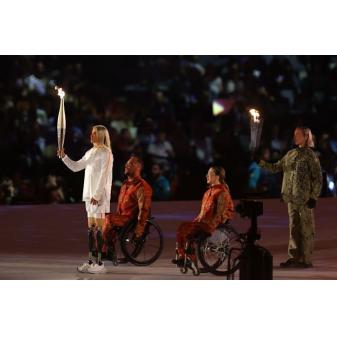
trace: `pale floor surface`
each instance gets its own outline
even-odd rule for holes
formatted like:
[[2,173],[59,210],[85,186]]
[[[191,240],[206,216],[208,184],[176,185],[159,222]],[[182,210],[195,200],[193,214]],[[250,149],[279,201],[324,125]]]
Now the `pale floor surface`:
[[[170,261],[174,256],[175,238],[175,231],[180,222],[193,219],[194,215],[198,212],[199,202],[163,202],[153,204],[152,212],[163,230],[165,241],[164,250],[159,260],[150,266],[144,267],[139,267],[129,264],[124,264],[114,267],[111,262],[106,261],[107,273],[98,275],[77,273],[76,266],[86,261],[86,235],[84,205],[49,205],[0,207],[1,228],[2,232],[0,238],[0,279],[7,280],[74,280],[78,279],[117,280],[178,280],[182,279],[195,280],[224,280],[224,278],[208,274],[202,274],[196,277],[189,272],[183,275]],[[259,218],[259,227],[262,232],[262,240],[258,243],[270,250],[274,259],[274,279],[281,280],[293,279],[308,280],[337,279],[337,227],[336,214],[337,204],[336,199],[320,199],[315,213],[317,234],[313,259],[314,268],[308,269],[290,269],[285,270],[278,267],[279,263],[287,259],[288,223],[286,206],[277,200],[264,200],[264,215]],[[249,220],[236,217],[232,222],[241,231],[245,231],[249,226]]]

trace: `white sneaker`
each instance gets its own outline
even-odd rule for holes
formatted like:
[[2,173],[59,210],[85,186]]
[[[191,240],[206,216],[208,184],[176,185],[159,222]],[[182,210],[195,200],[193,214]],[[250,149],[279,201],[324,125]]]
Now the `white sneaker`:
[[104,263],[100,264],[102,265],[96,264],[94,264],[90,265],[90,266],[87,271],[88,272],[93,274],[106,273],[106,269],[104,265]]
[[90,268],[92,264],[87,263],[83,263],[82,265],[77,267],[78,272],[85,273],[87,273],[89,268]]

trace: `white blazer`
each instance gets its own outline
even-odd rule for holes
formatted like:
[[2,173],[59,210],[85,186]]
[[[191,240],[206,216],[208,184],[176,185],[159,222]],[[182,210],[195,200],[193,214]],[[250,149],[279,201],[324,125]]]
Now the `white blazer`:
[[103,147],[91,147],[80,160],[76,161],[71,160],[66,154],[62,160],[68,168],[75,172],[85,169],[85,173],[83,189],[83,194],[82,201],[90,201],[92,197],[101,204],[110,203],[111,195],[113,161],[113,156],[111,151]]

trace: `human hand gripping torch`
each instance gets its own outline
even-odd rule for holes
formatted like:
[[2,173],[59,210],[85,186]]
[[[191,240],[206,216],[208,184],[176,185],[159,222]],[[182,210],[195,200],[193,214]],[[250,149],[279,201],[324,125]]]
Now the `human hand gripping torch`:
[[55,91],[56,89],[58,93],[58,96],[60,96],[60,104],[58,116],[57,125],[57,131],[58,151],[58,157],[61,158],[61,152],[59,151],[63,150],[66,128],[66,121],[64,103],[65,92],[61,88],[55,87]]
[[251,134],[250,149],[253,156],[256,152],[260,145],[262,129],[263,125],[263,118],[261,118],[261,115],[259,111],[255,109],[251,109],[249,110],[250,118],[250,128]]

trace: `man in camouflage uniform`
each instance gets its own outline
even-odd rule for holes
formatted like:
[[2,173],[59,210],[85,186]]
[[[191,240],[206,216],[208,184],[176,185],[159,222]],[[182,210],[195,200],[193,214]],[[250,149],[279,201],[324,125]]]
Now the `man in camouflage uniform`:
[[290,233],[289,240],[288,253],[290,257],[286,262],[281,263],[281,267],[312,267],[311,257],[312,257],[315,232],[313,209],[320,194],[322,185],[322,175],[319,160],[311,147],[313,147],[312,135],[310,129],[306,128],[296,128],[294,136],[295,143],[298,147],[288,152],[282,159],[277,162],[272,164],[262,160],[258,163],[262,168],[266,169],[274,173],[284,171],[281,194],[282,200],[288,204],[289,224]]

